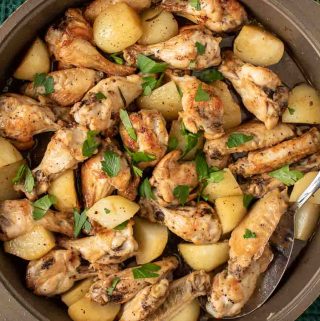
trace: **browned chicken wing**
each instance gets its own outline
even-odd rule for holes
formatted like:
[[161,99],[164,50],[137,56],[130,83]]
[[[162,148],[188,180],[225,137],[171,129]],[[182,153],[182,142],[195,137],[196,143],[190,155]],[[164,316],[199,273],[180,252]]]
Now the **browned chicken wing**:
[[128,4],[131,7],[138,11],[140,11],[144,9],[149,8],[151,4],[151,0],[93,0],[87,7],[84,14],[87,20],[93,23],[96,18],[102,11],[106,10],[109,5],[111,4],[115,4],[120,2],[124,2]]
[[41,225],[50,231],[60,233],[72,237],[73,233],[74,223],[72,215],[69,213],[59,212],[48,210],[45,216],[41,219],[37,221],[33,219],[33,206],[26,198],[21,200],[7,200],[0,203],[0,240],[5,241],[11,240],[30,231],[36,225]]
[[293,164],[292,168],[295,170],[297,170],[305,173],[311,171],[319,171],[320,169],[320,152],[318,152],[308,157],[303,159],[296,164]]
[[[139,267],[128,268],[113,275],[99,280],[92,285],[89,292],[89,295],[93,301],[95,301],[101,304],[105,304],[109,302],[120,303],[125,303],[129,301],[137,295],[137,293],[146,287],[154,284],[165,278],[169,277],[172,271],[178,267],[178,260],[174,257],[168,257],[158,261],[152,263],[156,265],[161,268],[155,273],[159,276],[147,278],[134,278],[133,270],[139,268]],[[120,279],[115,288],[112,294],[108,294],[107,290],[111,285],[113,281],[116,277]]]
[[281,143],[275,146],[258,151],[250,152],[247,157],[242,158],[229,166],[232,172],[246,177],[268,172],[288,164],[291,164],[307,156],[317,152],[320,150],[320,133],[318,129],[313,128],[301,136]]
[[[124,52],[124,58],[129,64],[134,65],[139,54],[152,55],[158,59],[168,63],[170,68],[189,70],[209,68],[210,67],[219,65],[221,61],[220,48],[219,43],[220,45],[221,38],[217,38],[213,37],[211,32],[202,27],[196,26],[182,27],[178,35],[164,42],[151,45],[140,45],[136,44],[128,48]],[[198,43],[204,46],[204,52],[199,54],[196,44]]]
[[179,203],[173,193],[175,188],[180,185],[185,185],[189,187],[190,194],[188,200],[189,201],[196,197],[196,193],[191,193],[198,185],[198,177],[196,169],[195,161],[180,161],[182,153],[177,150],[171,152],[164,156],[154,169],[152,178],[150,180],[151,185],[155,188],[155,194],[157,198],[157,202],[162,206],[174,205],[178,205]]
[[33,136],[41,133],[58,130],[61,127],[55,122],[56,118],[53,112],[48,107],[40,105],[38,102],[29,97],[16,94],[5,94],[0,96],[0,134],[5,137],[19,142],[28,144],[33,142]]
[[196,271],[189,274],[182,278],[176,280],[171,283],[169,289],[169,294],[163,304],[153,313],[149,317],[144,320],[147,321],[166,321],[172,318],[196,298],[207,294],[210,288],[210,276],[203,271]]
[[22,92],[26,95],[36,99],[40,96],[45,96],[45,98],[52,102],[61,106],[69,106],[74,104],[82,99],[86,92],[90,89],[99,81],[103,78],[103,73],[93,70],[85,68],[73,68],[69,69],[61,70],[49,73],[47,77],[52,77],[54,82],[54,91],[52,94],[46,95],[44,86],[36,86],[34,82],[32,82],[23,87]]
[[89,24],[84,18],[80,9],[68,9],[65,14],[64,18],[58,23],[51,26],[47,32],[45,39],[49,46],[50,53],[54,55],[55,59],[66,65],[68,65],[93,69],[104,72],[109,75],[117,75],[124,76],[134,73],[134,68],[127,66],[115,64],[103,57],[93,45],[93,38],[91,26]]
[[86,126],[92,130],[103,131],[107,130],[110,135],[115,134],[115,126],[118,125],[119,119],[119,112],[121,108],[125,108],[142,93],[141,78],[137,75],[132,75],[127,77],[110,77],[101,81],[87,93],[81,101],[75,104],[71,111],[77,123]]
[[203,25],[215,32],[228,32],[238,28],[240,26],[247,20],[247,15],[244,8],[242,6],[237,0],[199,0],[195,6],[191,1],[179,0],[162,0],[162,7],[169,11],[170,11],[185,17],[196,23]]
[[169,293],[169,281],[166,279],[162,279],[157,283],[146,287],[139,292],[137,294],[132,300],[125,304],[123,309],[123,313],[119,321],[143,321],[160,306],[162,305]]
[[149,155],[153,160],[141,162],[137,165],[141,168],[144,168],[154,166],[162,159],[166,152],[169,138],[166,126],[166,121],[160,112],[155,110],[142,110],[135,113],[131,113],[129,117],[136,134],[136,140],[130,137],[124,125],[121,122],[119,131],[124,145],[131,151],[136,152],[141,152]]
[[258,260],[261,256],[269,240],[276,228],[279,222],[281,217],[285,212],[288,206],[288,201],[287,190],[280,191],[280,189],[275,189],[267,194],[255,204],[249,213],[233,231],[229,240],[230,250],[230,258],[228,264],[228,272],[235,277],[240,280],[245,272],[253,262]]
[[220,72],[232,83],[234,87],[241,97],[246,108],[257,117],[260,121],[264,122],[267,128],[271,129],[277,125],[279,118],[287,105],[288,99],[288,89],[284,86],[279,78],[275,73],[268,69],[263,67],[254,66],[248,63],[245,63],[239,59],[230,51],[229,51],[224,54],[222,65],[219,68]]
[[176,83],[180,89],[183,95],[182,98],[182,103],[183,111],[179,113],[186,129],[192,133],[196,133],[203,129],[205,138],[210,139],[216,139],[224,134],[223,123],[223,119],[224,111],[222,102],[214,93],[214,91],[211,86],[206,84],[191,76],[186,76],[180,77],[172,75],[170,76]]
[[145,218],[152,222],[159,223],[167,226],[170,231],[187,241],[197,244],[208,244],[217,242],[220,238],[222,231],[221,225],[215,210],[208,204],[204,202],[199,202],[194,205],[186,206],[169,207],[169,208],[162,207],[153,200],[141,199],[140,202],[141,209],[140,210],[140,216]]

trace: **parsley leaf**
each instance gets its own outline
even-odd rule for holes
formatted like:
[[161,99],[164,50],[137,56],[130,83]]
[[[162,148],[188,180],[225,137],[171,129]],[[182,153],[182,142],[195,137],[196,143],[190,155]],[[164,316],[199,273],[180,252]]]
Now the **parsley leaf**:
[[178,85],[176,85],[177,89],[178,92],[180,97],[182,98],[183,97],[183,93],[181,89]]
[[182,157],[186,156],[198,143],[198,139],[199,139],[200,135],[199,133],[195,134],[190,132],[186,129],[182,121],[181,126],[181,133],[184,137],[186,144],[185,149],[183,152],[183,153]]
[[111,212],[108,208],[104,208],[104,210],[105,214],[109,214]]
[[80,214],[77,209],[74,209],[73,213],[74,215],[74,237],[76,238],[78,237],[80,233],[82,228],[83,228],[89,233],[91,229],[91,225],[89,221],[87,221],[87,211],[86,209]]
[[200,181],[208,178],[209,172],[209,168],[205,158],[205,154],[202,152],[198,152],[195,159],[196,166],[196,170],[198,174],[198,177]]
[[148,178],[145,178],[141,185],[140,184],[139,191],[139,195],[147,199],[155,199],[154,193],[153,192]]
[[243,238],[247,239],[252,238],[256,238],[256,233],[248,229],[245,229],[245,235],[244,233]]
[[110,58],[117,64],[122,65],[124,64],[124,60],[120,57],[118,57],[119,53],[114,53],[110,55]]
[[195,69],[197,66],[196,60],[191,60],[188,67],[190,69]]
[[196,94],[195,99],[196,102],[200,102],[207,101],[210,99],[210,95],[205,91],[202,88],[202,84],[199,84]]
[[153,60],[150,58],[141,54],[139,54],[137,58],[137,66],[143,74],[144,73],[159,73],[163,72],[167,69],[168,65],[167,63],[158,63]]
[[31,193],[35,185],[35,181],[31,171],[29,167],[25,164],[22,164],[18,169],[16,174],[14,178],[12,179],[12,183],[15,184],[22,183],[20,182],[24,181],[24,188],[27,193]]
[[208,69],[199,71],[194,71],[193,70],[192,75],[196,77],[203,82],[211,84],[209,83],[211,83],[217,80],[221,80],[224,79],[223,75],[217,70],[213,68]]
[[96,99],[100,101],[107,98],[102,92],[99,92],[95,93],[95,95]]
[[115,289],[117,285],[120,281],[120,278],[118,277],[114,277],[112,281],[111,286],[107,288],[107,292],[108,296],[112,296],[113,292]]
[[197,50],[197,54],[200,55],[201,55],[205,54],[206,46],[207,46],[206,44],[204,45],[197,41],[195,44]]
[[120,118],[129,136],[135,141],[137,141],[137,136],[135,131],[133,127],[129,116],[126,110],[122,109],[120,111]]
[[106,151],[105,153],[104,151],[103,159],[101,162],[103,171],[110,177],[114,177],[117,176],[120,171],[121,167],[120,156],[116,153],[112,151]]
[[202,10],[201,9],[201,5],[200,0],[189,0],[189,2],[190,6],[197,10],[198,11]]
[[295,113],[295,109],[288,107],[288,110],[291,116],[292,115]]
[[142,170],[136,166],[134,165],[132,165],[132,168],[135,175],[141,177],[143,176],[143,170]]
[[161,85],[163,77],[164,77],[164,73],[162,73],[158,80],[156,78],[151,76],[147,77],[145,77],[141,80],[143,80],[142,87],[144,91],[143,90],[143,95],[146,96],[150,96],[153,90],[157,88]]
[[269,176],[273,177],[284,183],[285,185],[290,186],[295,184],[295,182],[296,182],[304,176],[305,175],[301,172],[297,170],[290,170],[289,165],[287,165],[277,170],[273,171],[269,173]]
[[127,153],[128,153],[132,160],[135,164],[142,162],[146,162],[151,161],[156,159],[156,156],[155,156],[151,154],[147,154],[149,153],[138,151],[140,152],[132,152],[128,149],[126,148]]
[[159,276],[159,274],[154,272],[160,271],[161,267],[153,263],[147,263],[140,266],[141,267],[132,268],[132,272],[134,277],[134,279],[153,278],[155,278]]
[[96,137],[99,133],[97,131],[93,131],[89,130],[87,133],[87,138],[84,142],[82,148],[82,152],[83,156],[87,157],[91,157],[95,152],[101,143],[96,140]]
[[129,220],[127,220],[122,223],[113,228],[115,230],[120,230],[118,231],[123,230],[127,227],[127,226],[129,222]]
[[45,73],[36,73],[34,77],[34,86],[37,87],[43,87],[44,89],[44,94],[47,95],[51,94],[55,92],[54,87],[54,80],[52,76],[47,76],[47,74]]
[[210,171],[208,181],[212,183],[217,183],[221,182],[224,178],[224,170],[217,170],[214,168],[210,168],[209,173]]
[[39,220],[43,218],[51,206],[55,204],[56,202],[56,198],[52,195],[50,195],[48,194],[39,199],[32,204],[33,206],[33,219],[35,220]]
[[240,133],[231,133],[228,138],[228,140],[226,144],[228,148],[238,147],[239,146],[243,144],[252,140],[253,140],[254,136],[252,135],[247,135]]
[[253,200],[254,200],[254,196],[253,196],[249,194],[244,194],[243,197],[243,206],[246,208],[248,208]]
[[175,187],[173,191],[173,195],[178,199],[180,204],[183,205],[187,202],[189,195],[190,190],[189,186],[185,185],[179,185]]
[[178,145],[178,139],[176,137],[172,136],[170,138],[169,136],[168,147],[168,151],[171,151],[177,149]]

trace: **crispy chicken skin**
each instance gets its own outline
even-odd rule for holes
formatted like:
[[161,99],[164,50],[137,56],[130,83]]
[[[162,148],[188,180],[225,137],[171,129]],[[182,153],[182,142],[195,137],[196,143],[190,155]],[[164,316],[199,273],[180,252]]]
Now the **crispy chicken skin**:
[[238,160],[233,164],[229,165],[229,167],[233,173],[241,175],[245,177],[252,176],[258,174],[266,173],[281,167],[287,164],[291,164],[307,156],[317,152],[320,150],[320,133],[318,129],[314,127],[304,134],[299,137],[289,140],[268,148],[258,151],[250,152],[247,157],[242,158]]
[[[288,201],[287,190],[275,189],[267,194],[255,204],[249,213],[233,231],[229,240],[230,250],[230,258],[228,264],[228,272],[236,278],[240,280],[252,262],[257,261],[261,256],[270,238],[277,226],[282,215],[286,212],[288,205]],[[256,237],[250,238],[243,237],[245,236],[247,229],[256,234]]]
[[[111,135],[115,132],[115,127],[119,121],[119,112],[121,108],[125,108],[142,93],[142,81],[140,76],[136,75],[132,75],[127,77],[110,77],[99,82],[96,86],[89,90],[82,100],[74,105],[71,111],[77,123],[86,126],[91,130],[106,131]],[[105,97],[98,97],[102,94]]]
[[199,9],[193,6],[190,1],[180,0],[162,0],[161,6],[166,10],[183,16],[198,24],[203,25],[215,32],[229,32],[234,30],[241,26],[247,19],[247,15],[244,8],[242,6],[237,0],[203,0],[199,1],[200,7]]
[[215,275],[213,282],[212,289],[206,308],[209,313],[216,318],[231,317],[237,315],[253,294],[256,287],[257,281],[261,273],[265,272],[268,266],[273,259],[273,255],[268,245],[264,251],[262,256],[256,261],[253,261],[240,280],[236,278],[226,269]]
[[139,292],[137,294],[132,300],[125,304],[123,309],[123,313],[119,321],[143,321],[160,306],[162,305],[169,293],[169,281],[166,279],[162,279],[157,283],[146,287]]
[[140,208],[140,216],[147,219],[152,222],[162,224],[168,227],[169,230],[186,241],[196,244],[209,244],[217,242],[220,238],[222,231],[221,225],[215,210],[208,204],[204,202],[200,202],[187,206],[168,207],[167,208],[159,206],[156,201],[144,199],[140,199],[141,210]]
[[271,129],[277,125],[279,118],[287,105],[288,99],[288,89],[284,86],[279,78],[275,73],[268,69],[263,67],[254,66],[248,63],[245,63],[236,57],[231,51],[227,51],[224,55],[222,63],[219,68],[219,70],[232,84],[241,97],[243,102],[244,106],[260,120],[264,123],[267,129]]
[[[222,102],[214,93],[214,91],[211,86],[199,81],[196,77],[188,76],[179,77],[177,76],[171,75],[171,77],[177,84],[183,94],[182,99],[182,103],[183,111],[179,113],[179,115],[183,122],[186,129],[192,133],[196,133],[201,130],[203,130],[206,139],[215,139],[220,137],[224,134],[223,123],[223,117],[224,111]],[[198,93],[201,90],[206,92],[209,97],[208,99],[197,99]]]
[[80,9],[68,9],[60,22],[51,26],[48,30],[45,39],[49,47],[49,51],[54,55],[55,59],[65,65],[88,68],[98,70],[110,75],[126,76],[134,73],[134,68],[127,66],[115,64],[103,57],[93,45],[93,38],[92,29],[88,22],[84,18]]
[[50,231],[60,233],[72,237],[74,224],[72,215],[70,213],[51,211],[53,210],[48,210],[45,216],[39,220],[34,220],[32,215],[33,207],[31,203],[26,198],[21,200],[7,200],[0,203],[0,241],[6,241],[11,240],[30,231],[35,225],[41,225]]
[[36,99],[40,96],[44,96],[50,101],[61,106],[69,106],[74,104],[82,99],[86,92],[94,86],[98,82],[103,78],[103,73],[91,69],[85,68],[72,68],[70,69],[60,70],[49,73],[48,76],[53,78],[54,82],[54,93],[47,95],[45,95],[45,90],[43,86],[35,86],[33,81],[29,83],[22,88],[22,92],[26,95]]
[[200,296],[206,295],[209,291],[210,287],[210,276],[203,271],[196,271],[189,274],[182,278],[176,280],[171,283],[169,289],[169,294],[163,304],[153,313],[149,317],[144,320],[146,321],[166,321],[172,318],[183,309],[186,305],[190,303],[196,298]]
[[[227,155],[235,153],[247,152],[275,145],[287,139],[292,138],[295,136],[292,126],[285,124],[279,124],[272,129],[266,129],[263,123],[255,121],[250,121],[252,122],[245,123],[236,128],[230,130],[223,136],[217,139],[213,140],[207,140],[204,147],[204,151],[206,154],[208,164],[212,162],[212,161],[221,160]],[[239,133],[244,134],[248,136],[252,136],[254,138],[249,141],[235,147],[230,148],[226,145],[230,137],[233,133]]]
[[120,2],[124,2],[128,4],[129,6],[138,11],[140,11],[144,9],[149,8],[151,4],[151,0],[94,0],[87,6],[84,15],[87,20],[93,23],[96,18],[102,11],[106,10],[109,5],[111,4],[115,4]]
[[166,127],[166,121],[160,112],[155,110],[142,110],[135,113],[131,113],[129,117],[136,134],[137,140],[131,138],[123,124],[121,122],[119,130],[123,144],[130,150],[134,152],[141,152],[155,156],[154,160],[139,163],[137,167],[144,168],[154,166],[162,159],[166,152],[168,143],[169,136]]
[[33,136],[37,134],[58,130],[61,126],[56,123],[56,118],[53,112],[48,107],[40,105],[38,102],[31,98],[26,96],[15,94],[4,94],[0,96],[0,132],[1,136],[14,140],[18,142],[28,144],[33,142]]
[[[131,65],[135,65],[138,54],[153,55],[158,59],[168,63],[170,68],[189,70],[198,70],[221,64],[220,45],[221,38],[213,37],[211,32],[203,27],[195,26],[188,26],[180,29],[179,34],[176,36],[164,42],[151,45],[142,45],[136,44],[124,50],[124,59]],[[196,43],[199,43],[205,46],[205,51],[203,54],[199,54],[197,50]]]
[[[174,257],[167,257],[153,263],[157,265],[162,268],[156,272],[158,275],[157,277],[147,278],[143,278],[135,279],[132,270],[135,268],[128,268],[112,275],[99,280],[94,283],[91,287],[89,291],[88,295],[92,300],[97,302],[101,304],[105,304],[109,302],[119,303],[119,304],[128,302],[137,295],[137,293],[146,287],[146,286],[155,284],[161,280],[169,277],[172,271],[177,268],[178,264],[178,260]],[[107,290],[111,285],[115,277],[118,277],[120,280],[111,295],[107,294]]]
[[59,245],[64,248],[74,250],[80,253],[82,257],[91,263],[110,264],[120,263],[133,256],[138,248],[138,244],[133,237],[133,223],[131,220],[124,230],[114,230],[100,229],[95,235],[73,240],[64,238],[59,240]]
[[[180,161],[182,153],[177,150],[171,152],[164,156],[154,169],[152,177],[150,180],[151,185],[155,188],[155,194],[157,198],[157,202],[162,206],[174,205],[178,205],[179,203],[173,193],[174,189],[179,185],[185,185],[189,186],[191,192],[198,186],[198,177],[194,161]],[[196,193],[191,193],[190,194],[188,200],[190,201],[196,197]]]

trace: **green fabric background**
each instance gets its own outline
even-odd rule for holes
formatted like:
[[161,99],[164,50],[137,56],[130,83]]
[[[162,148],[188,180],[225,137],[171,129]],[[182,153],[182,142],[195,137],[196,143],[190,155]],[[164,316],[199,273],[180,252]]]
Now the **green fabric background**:
[[[0,24],[21,4],[26,0],[0,0]],[[320,298],[297,320],[298,321],[320,321]],[[314,1],[320,2],[320,0],[316,0]]]

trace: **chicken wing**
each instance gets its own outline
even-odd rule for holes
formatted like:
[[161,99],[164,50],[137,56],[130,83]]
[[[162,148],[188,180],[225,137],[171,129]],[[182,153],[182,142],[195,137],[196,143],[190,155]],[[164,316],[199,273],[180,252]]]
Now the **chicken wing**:
[[196,271],[184,277],[176,280],[171,283],[169,289],[169,294],[163,304],[153,313],[149,317],[144,320],[146,321],[165,321],[170,320],[186,306],[190,303],[196,298],[200,296],[206,295],[210,289],[210,276],[203,271]]
[[11,240],[30,231],[36,225],[41,225],[50,231],[60,233],[72,237],[73,233],[74,223],[72,215],[70,213],[51,211],[53,210],[48,210],[45,216],[41,219],[37,221],[33,219],[33,206],[26,198],[21,200],[7,200],[0,203],[0,241],[6,241]]
[[282,83],[277,75],[267,68],[254,66],[248,63],[245,63],[239,59],[230,51],[229,51],[224,54],[222,65],[219,68],[220,72],[232,83],[234,87],[241,97],[245,107],[261,121],[265,123],[267,129],[271,129],[277,125],[279,118],[287,105],[288,99],[288,90]]
[[162,206],[174,205],[178,205],[179,203],[173,192],[176,187],[180,185],[184,185],[189,186],[189,191],[191,192],[188,198],[188,202],[196,197],[196,193],[192,192],[198,185],[198,177],[196,169],[195,161],[179,161],[182,154],[179,150],[176,150],[171,152],[164,156],[154,169],[152,177],[150,180],[151,185],[155,188],[155,194],[157,198],[157,202]]
[[306,172],[315,171],[319,171],[320,169],[320,152],[318,152],[308,157],[303,159],[299,162],[297,164],[293,164],[292,167],[295,171],[296,170],[306,173]]
[[[189,70],[198,70],[221,64],[220,46],[221,38],[213,37],[211,32],[204,28],[197,26],[188,26],[180,29],[180,31],[178,35],[166,41],[152,45],[140,45],[136,44],[124,50],[124,59],[131,65],[135,65],[138,54],[152,55],[158,59],[168,63],[170,68]],[[204,49],[200,53],[197,44],[202,45]]]
[[119,110],[126,107],[142,93],[142,79],[137,75],[132,75],[127,77],[110,77],[101,81],[86,94],[82,100],[74,105],[71,111],[77,123],[86,126],[92,130],[102,131],[107,130],[110,135],[114,134],[115,130],[114,126],[118,125],[119,119]]
[[247,15],[242,5],[236,0],[203,0],[196,2],[196,5],[190,1],[180,0],[163,0],[161,5],[165,10],[173,12],[199,24],[204,25],[211,30],[215,32],[229,32],[234,30],[241,26],[247,19]]
[[60,22],[51,26],[47,32],[45,39],[49,47],[49,50],[56,60],[64,64],[79,67],[89,68],[104,72],[109,75],[117,75],[124,76],[134,73],[134,68],[127,66],[115,64],[103,57],[93,45],[93,38],[91,26],[89,24],[84,18],[80,9],[68,9]]
[[236,278],[226,269],[215,275],[213,282],[211,294],[210,294],[206,308],[211,315],[218,319],[225,317],[231,317],[237,315],[253,294],[259,277],[261,273],[265,272],[268,266],[273,259],[273,255],[268,245],[261,256],[257,261],[253,261],[240,280]]
[[111,4],[115,4],[120,2],[124,2],[128,4],[129,6],[138,11],[140,11],[144,9],[149,8],[151,4],[151,0],[94,0],[87,6],[85,11],[84,14],[85,18],[92,23],[93,23],[96,18],[102,11],[106,10],[109,5]]
[[166,121],[160,112],[155,110],[142,110],[135,113],[131,113],[129,117],[136,134],[136,140],[132,139],[123,124],[121,122],[119,131],[124,145],[131,151],[136,152],[141,152],[147,154],[151,157],[152,156],[153,160],[138,163],[138,167],[143,168],[154,166],[162,159],[166,152],[168,143],[169,136],[166,127]]
[[125,304],[123,309],[123,313],[119,321],[143,321],[160,306],[162,305],[169,293],[169,281],[166,279],[162,279],[157,283],[148,286],[141,290],[132,300]]
[[170,231],[187,241],[197,244],[209,244],[217,242],[220,238],[222,231],[221,225],[215,210],[208,204],[204,202],[199,202],[194,205],[186,206],[180,206],[167,208],[159,206],[154,200],[140,199],[140,216],[145,218],[152,222],[159,223],[167,226]]
[[229,240],[230,250],[230,258],[228,264],[228,273],[240,280],[252,262],[257,261],[261,256],[269,240],[277,226],[282,215],[286,212],[288,205],[288,201],[287,190],[280,191],[280,189],[275,189],[267,194],[255,204],[249,213],[233,231]]
[[111,264],[120,263],[133,256],[137,250],[138,245],[133,236],[133,222],[129,222],[124,230],[111,230],[101,229],[95,235],[73,240],[64,238],[59,240],[59,245],[64,248],[74,250],[80,253],[82,257],[91,263],[106,264],[104,265]]
[[46,95],[44,86],[38,86],[33,82],[28,83],[27,85],[22,88],[22,92],[26,95],[36,99],[40,96],[44,96],[52,102],[61,106],[68,106],[72,105],[81,100],[85,93],[89,90],[98,82],[103,78],[103,73],[93,70],[85,68],[72,68],[63,70],[55,71],[48,74],[47,77],[52,77],[54,82],[54,91],[52,94]]
[[281,143],[275,146],[258,151],[250,152],[247,157],[242,158],[238,160],[233,164],[229,165],[229,167],[233,173],[239,174],[246,177],[268,172],[281,167],[285,165],[293,163],[307,156],[317,152],[320,150],[320,133],[317,128],[313,128],[301,136]]
[[[206,154],[207,161],[209,164],[215,161],[224,159],[225,156],[234,153],[247,152],[275,145],[287,139],[292,138],[295,136],[292,126],[285,124],[280,124],[272,129],[266,129],[263,123],[252,121],[230,130],[223,136],[214,140],[207,140],[204,147],[204,151]],[[253,139],[235,147],[228,147],[228,141],[236,134],[243,134]]]
[[[92,285],[89,292],[89,295],[93,301],[95,301],[101,304],[105,304],[109,302],[120,303],[125,303],[129,301],[137,295],[137,293],[146,287],[154,284],[165,278],[169,277],[172,271],[177,268],[178,264],[178,260],[174,257],[168,257],[158,261],[152,263],[156,265],[161,268],[156,272],[157,276],[146,278],[134,278],[133,270],[139,268],[139,267],[128,268],[113,275],[99,280]],[[113,281],[116,277],[120,279],[115,288],[112,294],[108,294],[107,289],[111,286]]]
[[188,76],[179,77],[171,74],[171,77],[176,83],[180,89],[183,95],[182,98],[182,103],[183,111],[179,113],[186,129],[192,133],[196,133],[200,130],[204,130],[204,135],[206,139],[214,139],[218,138],[224,134],[223,121],[224,110],[222,101],[214,94],[212,87],[198,80],[196,77]]
[[5,94],[0,96],[0,134],[5,137],[19,142],[28,144],[33,142],[33,136],[40,133],[59,130],[60,126],[56,122],[55,124],[56,118],[50,108],[41,105],[36,101],[29,97],[16,94]]

